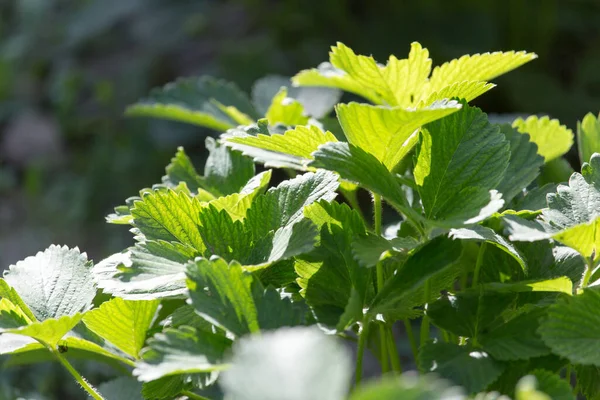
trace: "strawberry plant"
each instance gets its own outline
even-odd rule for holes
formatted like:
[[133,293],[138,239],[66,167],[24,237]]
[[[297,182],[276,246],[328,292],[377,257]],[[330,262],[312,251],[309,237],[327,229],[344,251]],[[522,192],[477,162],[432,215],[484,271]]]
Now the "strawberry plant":
[[[563,157],[573,145],[573,131],[544,115],[498,124],[469,102],[493,88],[492,79],[535,59],[535,53],[499,52],[465,56],[433,68],[428,50],[413,42],[407,59],[390,56],[385,66],[339,43],[331,49],[330,61],[291,78],[269,77],[256,82],[251,99],[233,84],[207,77],[182,79],[160,88],[127,109],[127,115],[163,118],[213,128],[221,136],[205,140],[209,155],[201,175],[183,149],[179,147],[160,183],[142,190],[106,218],[109,223],[130,226],[134,245],[95,264],[76,248],[53,246],[8,268],[0,282],[0,351],[14,359],[32,362],[53,358],[67,369],[92,399],[335,399],[464,398],[575,399],[578,394],[594,399],[600,391],[599,250],[600,228],[600,121],[589,113],[577,127],[581,172],[574,172]],[[71,362],[78,357],[112,365],[119,377],[98,385],[86,381]],[[362,364],[367,350],[380,362],[382,377],[365,383]],[[392,327],[402,325],[413,357],[401,357]],[[360,190],[371,193],[371,219],[358,202]],[[283,169],[290,179],[271,186],[271,168]],[[343,90],[366,101],[339,103]],[[384,203],[396,217],[383,225]],[[356,357],[351,357],[343,342],[356,343]],[[419,372],[402,373],[414,364]],[[255,162],[267,168],[256,174]]]

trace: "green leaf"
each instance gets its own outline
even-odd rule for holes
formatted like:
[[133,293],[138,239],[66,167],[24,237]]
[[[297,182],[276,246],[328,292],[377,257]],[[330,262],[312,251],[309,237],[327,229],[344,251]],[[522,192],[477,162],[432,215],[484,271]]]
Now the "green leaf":
[[600,368],[595,366],[590,366],[576,365],[574,369],[576,376],[576,391],[589,400],[598,400],[600,397]]
[[538,153],[544,158],[546,163],[562,156],[570,149],[573,144],[573,135],[572,131],[555,119],[551,120],[547,116],[540,118],[536,116],[531,116],[524,120],[519,118],[513,122],[513,127],[520,132],[529,134],[530,140],[538,146]]
[[96,289],[91,272],[92,262],[88,261],[85,253],[80,253],[78,248],[71,249],[52,245],[43,252],[39,252],[34,256],[29,257],[10,266],[4,274],[4,281],[17,292],[39,322],[51,318],[58,318],[64,316],[74,316],[80,312],[89,310],[92,305],[92,301],[96,294]]
[[387,239],[381,236],[368,233],[366,236],[356,236],[352,243],[352,252],[356,260],[364,267],[373,267],[379,262],[382,257],[386,256],[390,256],[399,252],[406,252],[418,246],[417,240],[411,237],[399,237],[392,239]]
[[309,119],[304,113],[304,107],[299,101],[287,96],[288,92],[286,88],[281,88],[278,93],[274,96],[270,105],[265,115],[271,125],[275,125],[279,123],[290,126],[299,125],[304,125],[308,123]]
[[567,276],[551,279],[522,281],[511,283],[506,283],[494,282],[481,285],[485,290],[489,290],[501,293],[513,293],[536,292],[552,292],[563,293],[569,295],[571,295],[573,291],[573,285],[571,280]]
[[[367,296],[371,271],[360,266],[352,256],[352,243],[354,235],[360,235],[365,233],[365,226],[357,212],[351,209],[346,205],[321,201],[310,206],[305,209],[305,215],[320,226],[320,243],[312,252],[297,258],[294,267],[298,277],[297,282],[301,289],[301,293],[314,312],[319,322],[328,326],[348,325],[355,321],[356,313],[342,317],[351,302],[359,302],[361,313]],[[357,292],[354,299],[352,297],[353,290]],[[345,318],[345,323],[339,322]],[[358,307],[350,307],[354,310]]]
[[140,381],[147,382],[167,376],[224,370],[227,366],[223,361],[225,352],[231,347],[231,340],[222,335],[195,329],[187,326],[183,326],[178,329],[167,329],[148,340],[148,347],[143,350],[142,360],[138,361],[133,373]]
[[[176,398],[184,390],[188,389],[192,386],[185,375],[175,375],[171,376],[168,376],[148,382],[144,382],[142,385],[141,393],[144,399],[153,400],[168,400]],[[216,373],[202,374],[211,376],[219,374],[215,372]]]
[[551,353],[550,349],[545,345],[537,331],[539,324],[540,318],[545,315],[545,309],[533,309],[532,311],[523,313],[485,334],[480,337],[480,342],[484,350],[497,360],[520,360],[547,355]]
[[577,145],[579,154],[580,162],[583,163],[588,161],[594,153],[600,153],[600,114],[596,118],[591,112],[585,115],[582,121],[577,123]]
[[185,182],[185,183],[191,192],[197,192],[199,188],[204,188],[205,184],[204,179],[197,172],[191,161],[182,147],[178,147],[176,154],[171,160],[170,164],[166,168],[166,174],[162,179],[163,183],[171,187],[176,187],[181,182]]
[[504,203],[499,193],[494,190],[504,175],[510,157],[509,144],[497,126],[490,125],[486,116],[479,108],[469,107],[465,103],[462,110],[441,120],[430,123],[422,129],[422,136],[416,150],[416,163],[414,171],[415,179],[426,216],[431,224],[449,227],[475,223],[484,220],[502,207]]
[[529,140],[529,135],[520,133],[506,123],[499,126],[501,130],[510,144],[510,158],[508,166],[503,179],[500,182],[497,189],[503,196],[505,203],[509,202],[525,188],[531,184],[539,174],[540,168],[544,163],[544,158],[537,153],[538,148],[536,144]]
[[523,51],[516,52],[512,51],[509,52],[496,52],[470,55],[466,55],[443,64],[434,68],[429,83],[429,90],[436,91],[441,89],[446,86],[455,82],[467,80],[472,81],[489,81],[514,69],[536,58],[536,54]]
[[351,363],[350,356],[341,344],[313,327],[281,329],[277,331],[243,338],[234,345],[231,368],[223,373],[220,382],[227,397],[233,400],[282,400],[282,393],[286,399],[318,399],[341,400],[346,398],[351,376]]
[[438,343],[429,343],[421,347],[418,358],[419,369],[423,372],[432,372],[443,378],[447,379],[455,384],[463,387],[469,393],[474,393],[483,390],[496,379],[500,376],[505,367],[502,363],[498,362],[493,359],[486,353],[468,346],[461,346],[451,343],[436,342]]
[[8,283],[4,279],[0,279],[0,299],[4,298],[8,300],[13,304],[20,309],[22,313],[26,315],[28,319],[35,322],[36,318],[32,312],[19,295],[15,290],[15,289],[10,287]]
[[237,133],[233,135],[226,134],[221,136],[224,143],[233,149],[240,151],[245,155],[253,158],[255,162],[259,162],[265,164],[265,166],[282,167],[287,167],[305,171],[307,163],[312,160],[312,153],[317,150],[320,145],[330,142],[337,142],[336,137],[329,131],[323,132],[319,127],[312,125],[310,126],[296,126],[294,129],[288,130],[283,134],[275,134],[267,135],[261,134],[255,135],[241,134]]
[[393,399],[404,400],[461,400],[466,399],[461,388],[454,386],[450,386],[448,381],[429,376],[418,376],[409,374],[405,374],[398,377],[385,377],[381,379],[363,384],[352,392],[350,400],[389,400]]
[[418,138],[417,129],[426,124],[456,112],[462,107],[457,101],[442,101],[425,108],[416,110],[412,109],[394,108],[355,103],[336,105],[337,115],[349,143],[360,148],[373,155],[391,171],[410,151],[416,143]]
[[516,260],[524,271],[527,272],[527,266],[523,257],[515,246],[503,237],[497,234],[491,229],[478,225],[476,225],[469,228],[451,229],[449,235],[453,239],[471,240],[482,241],[490,244],[504,251]]
[[95,333],[113,344],[122,351],[135,359],[137,359],[146,339],[146,333],[153,321],[159,304],[158,300],[148,301],[138,301],[124,300],[120,298],[114,298],[105,302],[98,308],[90,311],[84,315],[83,321],[87,327]]
[[[373,300],[370,311],[371,314],[382,313],[388,311],[392,311],[405,297],[410,296],[420,287],[424,286],[428,279],[433,279],[437,275],[442,274],[459,260],[462,248],[460,242],[451,240],[442,236],[440,236],[418,248],[414,252],[396,273],[393,277],[388,280],[382,289]],[[422,303],[427,302],[423,299]]]
[[[576,398],[574,394],[570,383],[561,378],[559,375],[543,369],[539,369],[531,372],[529,376],[524,378],[518,383],[516,392],[516,400],[542,400],[546,399],[561,400],[575,400]],[[535,377],[536,384],[534,389],[528,381],[528,377]]]
[[144,400],[141,393],[142,389],[142,383],[131,377],[120,377],[103,383],[98,386],[98,390],[106,399],[117,400]]
[[208,137],[205,142],[209,155],[206,161],[204,171],[205,189],[214,194],[223,196],[239,192],[255,174],[255,168],[253,162],[238,152],[233,151],[217,142],[214,138]]
[[127,108],[125,115],[161,118],[203,126],[211,129],[224,131],[239,124],[249,124],[257,116],[252,105],[246,95],[234,84],[208,77],[183,78],[151,91],[150,96]]
[[[81,319],[82,315],[78,313],[74,315],[65,315],[58,318],[49,318],[41,322],[32,322],[28,324],[26,320],[13,309],[11,311],[11,307],[15,306],[7,300],[3,298],[0,302],[0,332],[5,333],[17,334],[30,337],[51,348],[55,348],[58,343]],[[10,303],[10,305],[5,304]]]
[[596,311],[600,306],[600,293],[591,289],[587,289],[580,295],[561,299],[548,309],[548,318],[542,322],[539,331],[545,343],[551,348],[554,353],[566,358],[576,364],[600,366],[600,321]]
[[258,112],[264,115],[270,106],[273,98],[283,86],[288,90],[288,96],[300,102],[303,106],[306,114],[315,118],[320,119],[324,117],[332,111],[334,105],[338,103],[342,93],[336,89],[312,87],[293,87],[290,78],[274,75],[270,75],[260,79],[254,83],[252,90],[252,100]]
[[185,283],[185,264],[190,260],[200,255],[196,250],[188,246],[175,242],[159,241],[139,242],[125,253],[117,253],[94,266],[92,272],[99,286],[105,292],[130,300],[150,300],[159,298],[180,297],[184,295],[187,290]]
[[478,97],[495,87],[497,85],[482,81],[459,81],[445,87],[436,91],[430,91],[430,90],[423,92],[418,108],[430,105],[437,101],[454,98],[463,99],[468,102]]
[[445,330],[453,333],[457,335],[477,339],[480,333],[487,331],[490,326],[500,318],[502,312],[508,308],[515,300],[517,296],[510,294],[503,294],[490,292],[466,291],[451,295],[444,296],[437,300],[428,304],[427,310],[427,314],[435,325]]

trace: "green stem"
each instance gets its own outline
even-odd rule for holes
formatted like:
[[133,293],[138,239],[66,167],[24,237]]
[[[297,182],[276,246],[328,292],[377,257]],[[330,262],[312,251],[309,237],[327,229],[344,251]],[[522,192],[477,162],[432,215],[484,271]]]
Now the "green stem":
[[382,221],[382,205],[381,196],[373,193],[374,209],[374,228],[375,234],[380,235],[381,235]]
[[416,341],[412,326],[412,325],[409,319],[405,319],[403,320],[406,332],[410,345],[411,349],[415,362],[417,361],[418,351],[418,345]]
[[565,379],[567,383],[571,386],[571,377],[572,373],[571,364],[568,364],[566,368]]
[[472,287],[476,286],[479,280],[479,276],[484,257],[487,244],[486,242],[483,242],[480,247],[479,249],[475,267],[472,283]]
[[388,350],[388,341],[386,332],[386,328],[383,324],[380,324],[379,327],[380,354],[381,368],[382,374],[386,374],[389,370],[389,364],[388,359],[389,355]]
[[594,265],[594,262],[592,257],[591,257],[586,260],[586,267],[584,275],[581,284],[581,289],[585,288],[588,286],[590,279],[591,278]]
[[[429,340],[430,336],[430,324],[429,319],[427,314],[425,314],[422,319],[420,330],[420,346],[422,347]],[[424,302],[426,307],[429,301],[430,283],[429,279],[425,281],[424,292]]]
[[210,400],[209,398],[199,395],[190,391],[182,391],[181,394],[193,400]]
[[402,369],[400,361],[400,358],[394,337],[392,328],[390,327],[387,331],[388,346],[389,354],[392,366],[392,370],[397,374],[402,374]]
[[49,345],[45,344],[45,345],[53,354],[57,359],[69,372],[75,379],[79,384],[93,399],[98,400],[105,400],[103,396],[90,384],[85,380],[63,355]]
[[364,352],[366,347],[366,343],[368,338],[370,324],[366,317],[363,320],[361,330],[359,334],[358,350],[357,354],[356,365],[355,377],[356,387],[360,384],[362,377],[363,364]]

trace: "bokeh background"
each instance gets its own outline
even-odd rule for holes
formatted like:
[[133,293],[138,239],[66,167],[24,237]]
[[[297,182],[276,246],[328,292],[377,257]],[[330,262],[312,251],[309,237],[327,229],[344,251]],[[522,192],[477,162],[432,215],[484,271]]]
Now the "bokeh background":
[[[123,118],[123,109],[153,88],[179,77],[208,74],[235,82],[247,92],[255,80],[268,74],[291,76],[301,69],[313,67],[328,58],[329,46],[340,40],[360,54],[370,54],[383,63],[390,53],[404,59],[413,40],[428,47],[435,66],[463,54],[499,50],[526,50],[538,53],[539,59],[497,80],[498,87],[474,102],[488,113],[549,114],[571,128],[588,112],[600,112],[600,0],[422,0],[416,1],[380,0],[0,0],[0,270],[54,243],[78,246],[97,261],[130,245],[131,236],[124,227],[104,224],[104,216],[141,188],[159,182],[164,168],[180,144],[199,166],[203,163],[205,130],[171,122]],[[19,369],[1,374],[35,398],[66,398],[78,390],[36,370]],[[0,384],[0,397],[13,398],[15,394]]]

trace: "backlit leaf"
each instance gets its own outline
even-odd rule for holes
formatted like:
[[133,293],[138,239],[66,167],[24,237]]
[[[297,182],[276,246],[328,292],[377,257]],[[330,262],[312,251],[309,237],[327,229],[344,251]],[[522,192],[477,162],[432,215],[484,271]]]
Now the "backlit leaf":
[[519,118],[513,122],[513,125],[519,132],[529,134],[531,143],[532,142],[538,145],[538,153],[544,158],[546,163],[562,156],[570,149],[573,144],[573,135],[572,131],[555,119],[550,120],[547,116],[540,118],[536,116],[531,116],[524,120]]

